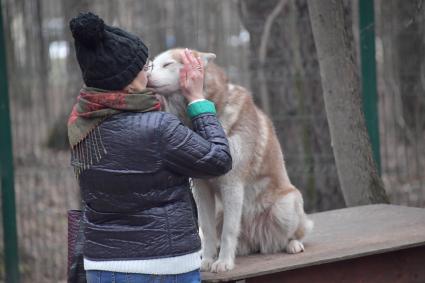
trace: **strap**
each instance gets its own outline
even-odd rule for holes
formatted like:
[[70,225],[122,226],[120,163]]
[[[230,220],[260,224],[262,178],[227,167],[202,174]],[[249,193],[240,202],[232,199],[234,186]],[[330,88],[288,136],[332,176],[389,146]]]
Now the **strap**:
[[[74,243],[67,243],[70,244],[74,244],[74,248],[70,250],[72,250],[71,261],[68,273],[68,283],[86,283],[86,273],[84,269],[84,264],[83,259],[84,261],[83,253],[84,239],[84,230],[83,211],[75,211],[75,217],[71,219],[79,223],[73,223],[78,225],[77,235]],[[85,207],[84,202],[83,204],[83,210]]]

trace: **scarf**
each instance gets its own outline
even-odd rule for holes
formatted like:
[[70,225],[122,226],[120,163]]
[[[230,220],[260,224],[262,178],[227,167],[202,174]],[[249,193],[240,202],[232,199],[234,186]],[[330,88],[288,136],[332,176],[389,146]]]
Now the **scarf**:
[[82,170],[88,169],[94,162],[98,162],[107,152],[102,140],[101,132],[98,126],[101,122],[112,115],[127,111],[140,112],[157,111],[161,109],[159,101],[152,90],[147,89],[139,93],[129,93],[122,91],[109,91],[93,88],[86,87],[81,90],[76,103],[73,107],[68,122],[68,136],[71,149],[74,168],[78,177]]

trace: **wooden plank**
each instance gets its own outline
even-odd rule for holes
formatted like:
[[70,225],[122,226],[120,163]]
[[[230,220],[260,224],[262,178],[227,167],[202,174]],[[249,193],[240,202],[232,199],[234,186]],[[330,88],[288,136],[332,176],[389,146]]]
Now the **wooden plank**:
[[245,283],[283,283],[287,282],[294,283],[353,283],[362,282],[385,283],[421,283],[425,282],[425,271],[424,267],[425,253],[425,246],[412,248],[346,260],[317,265],[270,274],[257,277],[252,277],[243,281]]
[[311,266],[389,252],[419,246],[425,245],[425,209],[388,205],[369,205],[342,209],[313,214],[310,216],[315,222],[315,228],[313,232],[305,241],[306,252],[300,254],[292,255],[284,253],[265,255],[253,255],[237,258],[235,270],[216,274],[208,272],[203,272],[202,277],[205,282],[227,282],[281,272]]

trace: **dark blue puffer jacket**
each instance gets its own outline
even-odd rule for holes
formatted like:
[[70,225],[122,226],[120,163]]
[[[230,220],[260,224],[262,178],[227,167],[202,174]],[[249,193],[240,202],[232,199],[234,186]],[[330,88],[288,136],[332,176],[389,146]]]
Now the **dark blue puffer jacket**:
[[143,113],[125,112],[109,117],[99,127],[107,154],[96,164],[81,173],[79,180],[84,204],[84,216],[85,234],[84,257],[93,260],[124,260],[149,259],[182,255],[200,250],[201,245],[198,233],[196,207],[190,189],[188,177],[201,178],[209,178],[224,174],[231,169],[232,163],[228,142],[222,128],[214,114],[206,113],[192,118],[193,131],[183,125],[174,115],[163,112],[151,112]]

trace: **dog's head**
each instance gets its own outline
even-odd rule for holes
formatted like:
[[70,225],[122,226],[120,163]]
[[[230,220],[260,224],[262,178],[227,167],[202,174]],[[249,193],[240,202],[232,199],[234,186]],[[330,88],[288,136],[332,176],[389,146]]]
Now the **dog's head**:
[[[182,58],[181,57],[184,49],[171,49],[160,54],[154,58],[153,63],[153,67],[148,77],[148,87],[153,88],[159,94],[166,96],[177,92],[180,90],[179,75],[180,70],[183,66]],[[203,64],[205,68],[210,61],[214,59],[216,55],[212,53],[206,53],[192,50],[193,55],[196,57],[200,57]]]

